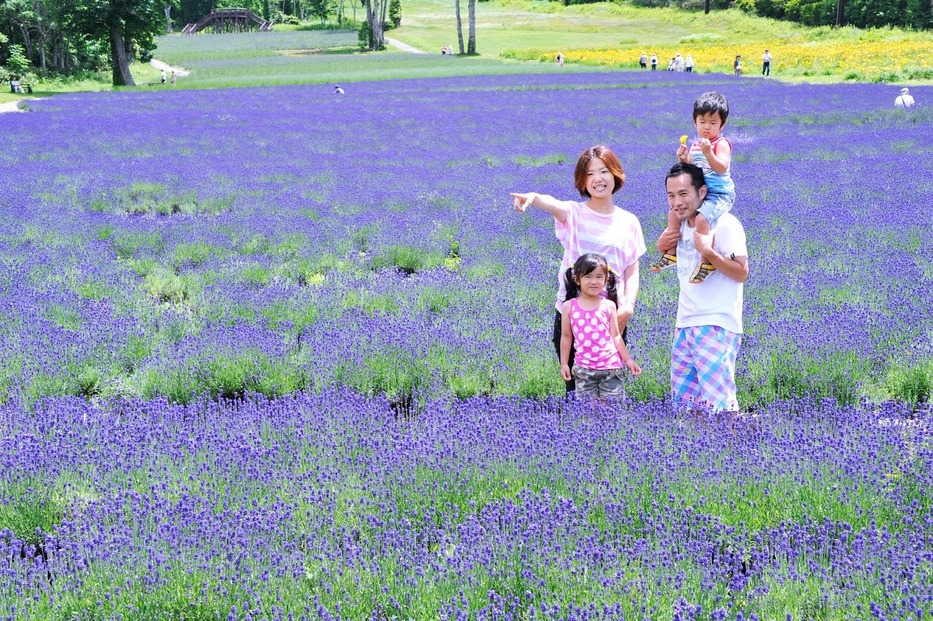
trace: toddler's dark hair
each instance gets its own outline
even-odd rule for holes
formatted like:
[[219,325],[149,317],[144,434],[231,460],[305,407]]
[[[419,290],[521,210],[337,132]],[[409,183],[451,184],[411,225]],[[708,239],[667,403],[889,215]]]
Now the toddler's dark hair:
[[702,94],[695,100],[693,111],[693,118],[695,121],[697,117],[704,114],[718,113],[723,124],[725,124],[729,114],[729,106],[725,96],[718,92],[714,91],[710,91]]
[[565,273],[566,301],[578,296],[580,292],[579,287],[575,281],[575,277],[579,278],[592,272],[599,267],[603,267],[607,273],[607,279],[606,290],[608,299],[618,306],[617,283],[616,275],[603,256],[596,253],[588,253],[579,257],[572,268],[568,268]]

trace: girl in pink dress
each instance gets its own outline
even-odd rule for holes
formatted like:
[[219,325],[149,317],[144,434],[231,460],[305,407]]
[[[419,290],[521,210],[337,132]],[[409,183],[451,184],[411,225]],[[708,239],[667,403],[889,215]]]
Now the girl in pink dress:
[[[562,307],[560,359],[562,377],[565,382],[575,378],[576,396],[600,399],[624,397],[623,364],[634,375],[641,374],[641,369],[628,352],[618,328],[616,278],[604,257],[594,253],[587,253],[578,258],[566,275],[567,298]],[[570,365],[571,343],[575,350],[573,370]]]

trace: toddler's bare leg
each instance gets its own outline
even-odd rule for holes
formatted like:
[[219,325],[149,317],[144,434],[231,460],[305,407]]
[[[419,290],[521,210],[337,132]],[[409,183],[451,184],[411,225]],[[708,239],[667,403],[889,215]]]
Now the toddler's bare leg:
[[[677,259],[676,256],[676,243],[667,248],[660,248],[662,255],[660,259],[650,267],[650,271],[655,272],[659,272],[667,268],[676,266]],[[680,226],[680,222],[673,210],[669,210],[668,217],[667,231],[672,232],[677,232]]]
[[[689,281],[690,283],[695,284],[702,283],[705,279],[715,268],[706,256],[702,256],[700,262],[696,267]],[[710,223],[703,214],[698,212],[695,219],[695,226],[696,232],[702,235],[708,235],[711,230]]]

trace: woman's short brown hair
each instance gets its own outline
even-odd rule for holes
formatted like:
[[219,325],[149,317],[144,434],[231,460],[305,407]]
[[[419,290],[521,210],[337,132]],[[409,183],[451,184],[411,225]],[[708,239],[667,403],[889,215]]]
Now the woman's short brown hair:
[[574,183],[576,188],[582,196],[590,199],[590,195],[586,188],[588,169],[590,162],[595,158],[600,158],[615,179],[613,194],[623,187],[625,180],[625,173],[620,161],[610,148],[604,145],[596,145],[585,150],[580,156],[577,162],[574,173]]

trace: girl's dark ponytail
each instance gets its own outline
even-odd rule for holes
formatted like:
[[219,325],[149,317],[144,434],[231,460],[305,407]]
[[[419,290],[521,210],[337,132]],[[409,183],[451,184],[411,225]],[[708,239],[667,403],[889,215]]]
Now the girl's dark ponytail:
[[615,304],[618,309],[617,280],[615,271],[609,268],[607,276],[607,283],[606,288],[607,298]]
[[567,269],[564,276],[566,293],[565,301],[578,297],[579,293],[579,289],[574,279],[573,269],[572,267]]

